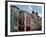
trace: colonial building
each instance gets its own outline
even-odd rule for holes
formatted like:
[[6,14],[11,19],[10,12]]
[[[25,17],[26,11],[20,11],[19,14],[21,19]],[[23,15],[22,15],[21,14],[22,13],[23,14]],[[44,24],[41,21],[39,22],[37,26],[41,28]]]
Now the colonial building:
[[33,10],[31,16],[31,17],[31,29],[32,31],[36,30],[34,31],[39,30],[41,30],[42,23],[40,15],[39,17],[37,11],[36,14]]
[[26,31],[30,31],[31,29],[31,25],[30,27],[31,23],[31,15],[28,13],[26,13]]
[[17,32],[18,30],[18,32],[23,31],[34,31],[41,30],[42,22],[42,16],[41,18],[38,14],[38,12],[36,12],[32,11],[31,15],[29,12],[21,10],[17,7],[13,5],[11,5],[11,19],[10,17],[11,21],[11,24],[10,22],[11,26],[11,30],[9,31],[13,32]]
[[18,27],[17,23],[18,23],[19,11],[20,9],[13,5],[11,5],[11,10],[10,8],[11,12],[10,14],[11,14],[10,18],[11,16],[10,21],[11,19],[10,24],[11,24],[10,27],[11,25],[11,30],[9,31],[13,32],[17,32],[18,31]]
[[24,21],[24,11],[20,10],[19,12],[18,23],[18,29],[19,33],[20,31],[24,31],[24,24],[25,26]]

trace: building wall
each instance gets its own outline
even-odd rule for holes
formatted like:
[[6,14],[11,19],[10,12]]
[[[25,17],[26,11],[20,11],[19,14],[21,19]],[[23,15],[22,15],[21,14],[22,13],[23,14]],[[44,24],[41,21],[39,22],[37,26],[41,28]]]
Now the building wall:
[[34,12],[34,14],[31,14],[31,30],[34,30],[32,31],[36,30],[40,30],[41,28],[41,24],[42,26],[41,21],[40,15],[38,18],[38,14],[37,16]]
[[[16,31],[19,31],[20,32],[20,31],[35,31],[35,30],[41,30],[41,25],[42,25],[42,22],[41,21],[43,20],[41,18],[40,16],[38,16],[38,14],[34,12],[32,14],[30,14],[26,11],[21,10],[15,6],[11,7],[11,31],[16,32]],[[27,14],[25,15],[25,13]],[[26,16],[26,17],[25,17]],[[26,22],[25,21],[26,21]],[[25,23],[26,23],[26,24]]]
[[21,10],[21,12],[19,12],[18,24],[18,31],[24,31],[24,14]]
[[31,15],[28,13],[26,13],[26,31],[30,31],[31,27],[30,28],[31,20]]
[[16,7],[12,6],[11,7],[11,19],[10,17],[11,21],[11,32],[17,32],[18,30],[17,24],[19,13],[19,11]]

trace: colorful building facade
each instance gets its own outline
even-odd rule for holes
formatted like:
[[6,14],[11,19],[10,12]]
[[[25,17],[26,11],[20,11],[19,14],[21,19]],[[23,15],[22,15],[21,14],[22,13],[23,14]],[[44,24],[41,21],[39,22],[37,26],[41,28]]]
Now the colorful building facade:
[[21,10],[17,7],[15,6],[11,6],[11,19],[10,17],[11,21],[11,32],[15,32],[28,31],[34,31],[41,30],[42,26],[41,28],[42,24],[42,16],[41,18],[38,14],[38,12],[36,12],[32,11],[31,14],[29,12]]

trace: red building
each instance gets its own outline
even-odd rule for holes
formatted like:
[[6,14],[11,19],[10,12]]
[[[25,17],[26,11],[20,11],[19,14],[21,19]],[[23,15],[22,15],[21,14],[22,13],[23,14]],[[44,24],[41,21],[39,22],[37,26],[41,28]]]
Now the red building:
[[24,13],[23,12],[19,12],[18,24],[18,31],[24,31]]
[[31,29],[30,25],[31,23],[31,15],[27,13],[26,14],[26,31],[30,31]]

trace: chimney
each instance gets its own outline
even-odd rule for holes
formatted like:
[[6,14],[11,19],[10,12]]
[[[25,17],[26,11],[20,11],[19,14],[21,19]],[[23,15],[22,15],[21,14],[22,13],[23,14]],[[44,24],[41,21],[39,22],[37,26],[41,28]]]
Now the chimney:
[[37,15],[38,15],[37,11],[36,14]]
[[34,11],[32,11],[32,14],[34,14]]

